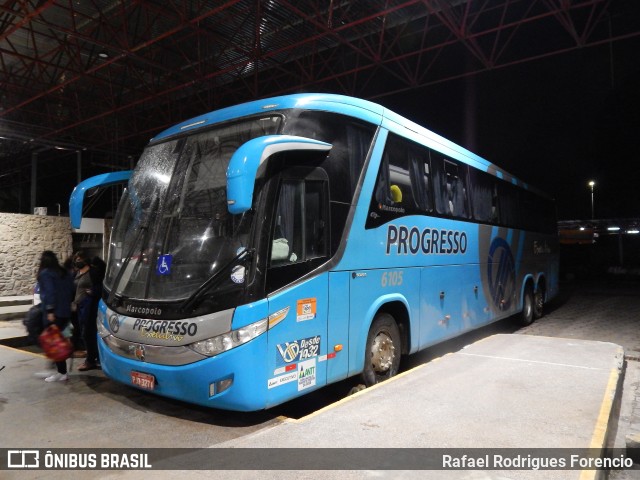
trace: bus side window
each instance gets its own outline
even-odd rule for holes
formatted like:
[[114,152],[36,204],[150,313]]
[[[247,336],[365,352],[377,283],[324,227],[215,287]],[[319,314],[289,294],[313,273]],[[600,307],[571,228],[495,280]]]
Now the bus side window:
[[466,165],[460,164],[446,158],[439,157],[438,161],[433,162],[434,170],[434,182],[436,202],[436,208],[438,213],[452,217],[465,218],[469,218],[466,179]]
[[498,206],[497,179],[492,175],[474,168],[470,167],[471,194],[473,217],[476,220],[494,224],[498,223]]
[[394,134],[390,134],[385,147],[378,177],[375,195],[375,199],[380,204],[403,208],[407,211],[414,211],[418,208],[421,192],[417,190],[419,181],[416,172],[420,170],[415,154],[409,153],[412,148],[410,143],[401,139]]
[[429,155],[429,150],[419,151],[412,149],[409,153],[409,158],[411,169],[411,179],[414,186],[414,190],[416,201],[421,210],[427,212],[432,212],[434,208],[432,197],[432,176]]
[[[309,172],[298,172],[300,177],[286,178],[281,182],[277,199],[272,228],[271,247],[266,278],[266,291],[269,293],[293,282],[319,266],[330,257],[330,241],[329,184],[326,173],[319,168]],[[296,175],[295,167],[292,175]]]
[[315,258],[328,256],[329,244],[329,237],[327,213],[325,207],[328,203],[326,196],[326,183],[322,181],[306,181],[304,195],[304,212],[305,230],[304,241],[304,254],[306,261]]
[[294,263],[299,260],[295,249],[300,247],[302,234],[302,207],[301,203],[303,187],[303,182],[287,180],[281,185],[275,217],[276,221],[273,235],[271,257],[271,264],[281,264]]
[[309,180],[285,180],[281,185],[276,211],[270,260],[270,266],[293,264],[303,262],[328,255],[328,240],[327,186],[325,181]]
[[498,199],[500,219],[500,224],[506,226],[514,228],[518,227],[521,223],[521,218],[519,206],[520,201],[518,188],[514,185],[505,181],[500,181],[498,189]]

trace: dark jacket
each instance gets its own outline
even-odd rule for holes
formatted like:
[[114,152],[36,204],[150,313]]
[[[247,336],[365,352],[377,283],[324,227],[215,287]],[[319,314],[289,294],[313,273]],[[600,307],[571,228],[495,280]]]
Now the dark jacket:
[[40,288],[41,307],[45,313],[53,312],[57,318],[71,318],[71,304],[75,293],[75,289],[71,275],[65,273],[64,276],[54,270],[48,268],[41,271],[38,276],[38,281]]

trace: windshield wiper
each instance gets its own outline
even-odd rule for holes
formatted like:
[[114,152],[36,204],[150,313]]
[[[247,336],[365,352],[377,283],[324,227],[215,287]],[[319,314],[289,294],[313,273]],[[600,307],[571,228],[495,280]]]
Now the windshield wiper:
[[118,273],[114,281],[114,284],[111,290],[106,303],[110,306],[116,291],[119,286],[123,276],[128,266],[133,255],[133,253],[144,231],[148,230],[148,226],[145,225],[140,227],[140,229],[134,240]]
[[221,268],[214,273],[203,283],[179,306],[178,310],[182,312],[191,307],[209,290],[215,286],[224,278],[222,275],[238,262],[243,261],[253,255],[255,249],[245,249],[234,257]]
[[[140,226],[140,228],[128,252],[118,273],[115,278],[106,303],[111,306],[112,301],[128,266],[132,258],[134,251],[142,237],[143,232],[148,232],[151,221],[151,216],[155,207],[158,202],[158,198],[156,197],[151,205],[149,218],[145,224]],[[144,247],[146,242],[142,242],[139,258],[141,260]]]

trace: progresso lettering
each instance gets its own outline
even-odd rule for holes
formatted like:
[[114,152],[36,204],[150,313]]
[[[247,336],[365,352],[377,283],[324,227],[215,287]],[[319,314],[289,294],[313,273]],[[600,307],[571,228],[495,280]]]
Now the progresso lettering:
[[463,254],[467,251],[468,241],[466,232],[444,229],[437,229],[425,228],[421,230],[417,227],[396,226],[392,224],[388,226],[386,248],[386,254],[394,253],[398,255],[416,254],[421,253],[427,255],[443,254],[447,255],[452,254]]
[[186,336],[184,335],[195,336],[197,332],[197,324],[195,323],[179,321],[166,321],[156,320],[136,319],[133,326],[133,330],[136,330],[146,332],[153,332],[158,334],[179,335]]

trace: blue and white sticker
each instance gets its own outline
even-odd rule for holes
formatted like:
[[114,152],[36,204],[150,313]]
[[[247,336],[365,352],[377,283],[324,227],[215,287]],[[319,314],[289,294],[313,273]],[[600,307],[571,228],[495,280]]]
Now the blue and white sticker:
[[159,275],[170,275],[171,271],[171,267],[172,261],[173,256],[169,254],[165,255],[159,255],[156,268],[156,273]]
[[240,265],[235,265],[237,266],[233,267],[231,275],[231,279],[234,283],[239,284],[243,283],[245,279],[245,267]]
[[287,383],[293,382],[298,379],[298,372],[294,371],[287,374],[268,379],[268,389],[278,387]]
[[310,359],[318,356],[320,351],[321,337],[319,336],[310,337],[280,344],[277,345],[276,366],[282,366],[294,362]]

